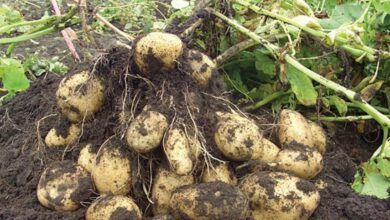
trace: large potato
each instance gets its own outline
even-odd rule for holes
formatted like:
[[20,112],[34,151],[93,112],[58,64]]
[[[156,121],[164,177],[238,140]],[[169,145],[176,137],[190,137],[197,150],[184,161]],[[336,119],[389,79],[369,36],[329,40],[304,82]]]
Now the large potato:
[[155,215],[163,215],[169,213],[169,203],[171,196],[172,192],[179,187],[192,184],[194,181],[191,175],[184,176],[180,176],[170,171],[161,168],[156,176],[153,181],[152,194],[152,199],[154,203],[153,206],[153,211]]
[[222,182],[214,182],[210,183],[203,183],[181,187],[174,191],[170,200],[170,207],[177,214],[185,219],[203,220],[214,219],[236,219],[234,220],[246,219],[246,214],[248,201],[246,197],[238,188]]
[[216,132],[214,136],[215,143],[224,156],[232,160],[237,161],[260,160],[268,162],[273,161],[280,149],[270,141],[263,137],[257,125],[252,121],[233,113],[218,113],[219,119]]
[[213,168],[207,167],[206,168],[203,172],[201,179],[203,183],[210,182],[216,182],[218,181],[227,183],[233,186],[237,184],[237,179],[232,170],[229,166],[228,164],[219,164]]
[[142,220],[142,214],[138,206],[134,202],[131,198],[124,196],[119,195],[115,196],[111,195],[106,195],[100,198],[99,198],[92,203],[87,210],[85,218],[88,220],[117,220],[121,219],[126,220],[124,219],[133,220]]
[[166,140],[164,144],[164,150],[169,163],[171,168],[176,174],[181,175],[187,175],[191,173],[193,168],[192,153],[187,137],[185,133],[182,129],[174,128],[169,130]]
[[37,196],[40,203],[45,207],[59,211],[72,211],[77,209],[81,206],[81,202],[87,201],[93,191],[92,181],[89,174],[82,167],[73,165],[71,161],[60,161],[62,162],[57,162],[47,167],[42,174],[39,181],[37,189]]
[[183,53],[184,45],[180,38],[175,35],[167,33],[157,32],[152,32],[141,38],[136,42],[134,56],[134,60],[140,70],[144,73],[153,73],[156,71],[170,71],[174,69],[177,61],[182,54]]
[[190,73],[193,78],[203,87],[207,87],[214,71],[215,71],[216,66],[212,60],[206,55],[202,53],[199,51],[193,50],[189,50],[185,58],[189,65],[190,69]]
[[126,139],[129,146],[134,150],[139,153],[147,153],[158,147],[162,140],[165,132],[168,126],[167,118],[162,114],[154,111],[144,111],[134,119],[130,124],[127,131],[126,135]]
[[84,71],[64,78],[61,82],[56,93],[57,103],[63,115],[65,115],[70,121],[75,122],[90,118],[96,112],[100,109],[103,104],[104,96],[104,87],[102,81],[95,76],[91,75],[88,71]]
[[48,133],[45,138],[45,143],[48,147],[52,147],[65,146],[70,145],[76,142],[80,134],[81,130],[78,125],[74,124],[70,124],[68,128],[64,128],[67,129],[67,130],[66,134],[61,134],[56,128],[52,128]]
[[99,193],[111,193],[115,195],[125,195],[130,192],[131,186],[131,162],[129,153],[126,150],[118,141],[110,141],[103,145],[99,151],[96,158],[96,162],[92,169],[92,172],[91,172],[94,183]]
[[288,174],[279,172],[256,172],[244,178],[240,184],[240,188],[246,195],[249,199],[250,215],[250,219],[285,220],[303,220],[308,219],[315,210],[318,205],[320,200],[320,196],[314,185],[310,182]]
[[92,168],[95,166],[96,160],[97,152],[94,151],[93,148],[92,144],[86,144],[82,149],[79,154],[78,160],[77,163],[90,173],[92,172]]

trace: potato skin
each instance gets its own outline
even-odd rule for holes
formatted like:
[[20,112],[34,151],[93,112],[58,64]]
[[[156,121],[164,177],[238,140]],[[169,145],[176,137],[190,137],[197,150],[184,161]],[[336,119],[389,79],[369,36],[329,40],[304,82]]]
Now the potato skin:
[[151,74],[157,71],[171,71],[175,68],[178,58],[183,54],[184,44],[178,36],[172,34],[159,32],[151,32],[138,40],[135,46],[134,60],[138,67],[140,71],[146,74]]
[[73,211],[77,209],[81,206],[80,202],[87,201],[91,195],[93,188],[92,181],[89,175],[82,167],[73,165],[71,161],[62,161],[60,162],[56,162],[47,167],[41,175],[37,188],[37,196],[40,203],[47,208],[59,211]]
[[212,182],[218,182],[216,181],[224,182],[233,186],[237,185],[237,179],[233,172],[231,168],[228,164],[220,164],[216,166],[215,165],[214,169],[210,167],[205,169],[203,172],[201,179],[203,183]]
[[111,193],[115,195],[125,195],[129,193],[131,188],[131,163],[130,156],[125,147],[114,141],[113,142],[109,142],[102,146],[97,155],[95,165],[92,170],[91,174],[95,185],[99,193]]
[[199,51],[193,50],[189,50],[185,57],[185,58],[189,64],[189,66],[191,70],[190,75],[191,73],[192,78],[194,78],[200,86],[204,87],[208,87],[209,83],[210,80],[216,67],[215,63],[206,55],[202,53]]
[[327,141],[325,133],[323,129],[317,123],[309,121],[309,126],[312,133],[313,139],[313,146],[322,154],[324,154],[326,150]]
[[238,188],[222,182],[213,182],[211,183],[205,183],[197,184],[181,187],[174,191],[170,200],[171,209],[174,210],[175,214],[182,217],[179,219],[194,219],[198,220],[219,219],[234,219],[238,220],[242,219],[246,219],[246,216],[248,201],[246,197]]
[[314,185],[310,182],[288,174],[279,172],[264,172],[257,172],[249,175],[242,180],[239,185],[240,188],[249,199],[250,215],[251,219],[284,220],[304,220],[309,218],[319,204],[320,196]]
[[168,126],[167,120],[165,116],[158,112],[152,111],[144,111],[139,115],[131,122],[129,126],[126,134],[126,138],[127,142],[131,149],[132,149],[139,153],[147,153],[153,150],[158,147],[162,140],[165,132]]
[[84,118],[89,119],[96,112],[100,109],[103,104],[104,98],[104,86],[101,80],[94,76],[90,75],[86,70],[68,77],[65,77],[60,83],[56,93],[57,103],[63,115],[67,117],[69,121],[76,122],[83,120]]
[[187,175],[191,173],[193,168],[192,154],[187,137],[182,129],[177,128],[173,128],[168,131],[168,135],[164,144],[164,150],[167,158],[169,162],[171,168],[176,174],[181,175]]
[[79,154],[78,160],[77,163],[84,168],[87,172],[91,173],[92,171],[92,169],[96,162],[96,159],[97,153],[93,152],[92,147],[93,147],[92,144],[86,144],[82,149]]
[[156,215],[164,215],[169,213],[169,204],[171,196],[173,191],[179,187],[192,184],[194,181],[193,176],[189,175],[185,176],[180,176],[171,171],[164,169],[159,169],[158,173],[154,179],[152,190],[152,195],[151,197],[154,203],[153,206],[153,213]]
[[68,133],[66,137],[64,137],[58,134],[56,128],[52,128],[48,133],[45,138],[45,144],[49,147],[54,147],[65,146],[70,145],[76,142],[79,136],[81,131],[78,125],[74,124],[70,124],[69,128],[68,129]]
[[124,196],[119,195],[115,196],[111,195],[106,195],[96,200],[91,204],[87,210],[86,215],[86,220],[102,220],[117,219],[121,219],[142,220],[142,214],[138,206],[134,202],[131,198]]

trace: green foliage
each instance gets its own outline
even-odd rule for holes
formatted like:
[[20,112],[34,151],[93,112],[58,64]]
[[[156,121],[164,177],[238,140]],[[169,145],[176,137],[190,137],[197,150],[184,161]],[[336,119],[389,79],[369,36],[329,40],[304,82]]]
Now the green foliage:
[[48,59],[44,59],[35,54],[31,54],[33,55],[30,55],[24,60],[23,65],[26,71],[28,71],[36,76],[40,76],[45,73],[52,73],[62,75],[68,72],[69,68],[64,64],[58,61],[58,57],[52,57]]
[[19,60],[7,58],[0,58],[0,79],[3,86],[3,90],[7,91],[7,95],[0,98],[0,105],[3,100],[5,101],[11,98],[15,95],[16,92],[18,92],[26,90],[29,86],[29,81],[25,75],[25,72],[23,66]]
[[1,5],[0,8],[0,27],[11,24],[23,21],[23,16],[17,10],[13,10],[13,9],[5,5]]
[[338,5],[333,9],[330,18],[326,19],[320,19],[319,21],[322,27],[326,29],[336,29],[343,25],[349,24],[357,20],[363,13],[364,9],[362,5],[361,4],[353,3],[345,3],[347,4]]

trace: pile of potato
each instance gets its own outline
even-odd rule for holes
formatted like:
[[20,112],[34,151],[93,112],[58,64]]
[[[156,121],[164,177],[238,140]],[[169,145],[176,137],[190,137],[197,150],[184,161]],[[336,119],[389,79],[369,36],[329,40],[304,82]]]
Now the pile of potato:
[[[254,120],[242,113],[222,111],[214,113],[217,120],[213,143],[207,143],[223,155],[217,164],[206,166],[202,172],[195,172],[201,156],[210,154],[199,136],[187,131],[185,127],[177,126],[164,114],[145,106],[140,114],[136,115],[128,124],[123,138],[113,137],[102,143],[98,151],[94,152],[91,144],[85,144],[81,150],[77,162],[65,161],[48,166],[43,173],[37,188],[38,201],[47,208],[62,211],[72,211],[80,208],[82,204],[90,204],[85,215],[87,219],[142,219],[145,207],[139,207],[130,196],[134,182],[132,174],[135,168],[132,154],[146,155],[159,149],[166,155],[163,159],[169,166],[157,168],[157,174],[152,177],[152,185],[148,199],[156,219],[276,219],[280,220],[295,219],[308,219],[319,204],[320,195],[313,183],[309,181],[322,171],[322,155],[326,149],[326,137],[320,126],[307,120],[300,113],[290,110],[282,110],[279,115],[278,130],[279,146],[266,139]],[[138,70],[146,77],[153,77],[153,74],[168,74],[184,63],[189,66],[187,74],[202,88],[207,88],[212,77],[216,72],[215,65],[209,57],[198,51],[187,49],[178,36],[166,33],[155,32],[146,35],[135,42],[133,60]],[[82,134],[82,124],[93,119],[94,114],[99,111],[107,100],[104,94],[106,88],[105,81],[97,75],[85,71],[63,78],[56,93],[58,107],[69,122],[67,135],[61,134],[54,128],[48,132],[45,141],[47,147],[55,148],[76,144]],[[262,161],[272,167],[271,171],[258,170],[238,178],[228,160],[240,165],[249,161]],[[99,194],[98,198],[92,199],[94,191]]]

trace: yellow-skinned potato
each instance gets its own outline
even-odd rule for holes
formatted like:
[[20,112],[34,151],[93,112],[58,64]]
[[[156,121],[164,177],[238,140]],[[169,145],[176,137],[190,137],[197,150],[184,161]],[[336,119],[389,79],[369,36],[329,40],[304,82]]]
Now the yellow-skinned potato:
[[206,55],[202,53],[199,51],[193,50],[189,50],[187,56],[186,54],[186,59],[189,64],[191,71],[191,75],[198,83],[200,85],[203,87],[207,87],[214,71],[215,71],[216,66],[214,62]]
[[327,142],[326,136],[324,131],[317,123],[309,121],[309,125],[313,136],[313,144],[316,149],[322,154],[324,154],[326,150],[326,146]]
[[176,65],[177,60],[183,54],[184,44],[178,36],[172,34],[159,32],[153,32],[146,35],[138,40],[135,46],[134,56],[134,60],[140,70],[145,73],[152,73],[155,71],[159,71],[160,69],[164,71],[170,71],[174,69]]
[[48,133],[45,138],[45,143],[48,147],[52,147],[65,146],[70,145],[76,142],[79,136],[81,131],[78,125],[74,124],[70,124],[66,135],[65,137],[60,134],[57,133],[59,132],[55,129],[57,128],[52,128]]
[[88,220],[108,220],[121,219],[138,220],[142,220],[142,214],[139,208],[135,202],[130,198],[125,196],[119,195],[116,196],[112,195],[106,195],[100,198],[99,198],[92,203],[87,210],[85,218]]
[[319,193],[311,182],[299,178],[286,173],[276,172],[256,172],[244,178],[239,185],[241,190],[249,197],[250,219],[284,220],[304,220],[308,219],[318,206],[320,199]]
[[101,148],[98,152],[95,165],[93,166],[91,174],[95,185],[99,193],[111,193],[115,195],[125,195],[129,193],[131,188],[131,162],[130,157],[128,153],[125,148],[118,143],[113,142],[109,142],[104,145]]
[[97,153],[93,151],[92,146],[93,148],[92,144],[86,144],[82,149],[79,154],[79,155],[77,163],[84,168],[87,172],[91,173],[94,166],[96,162],[96,157]]
[[164,144],[164,150],[169,163],[171,168],[176,174],[181,175],[187,175],[191,173],[193,168],[192,154],[187,137],[182,129],[176,128],[168,130],[168,134]]
[[232,170],[229,166],[228,164],[220,164],[216,166],[215,165],[214,169],[210,167],[205,169],[203,172],[201,179],[203,183],[210,182],[215,182],[217,181],[224,182],[231,185],[235,186],[237,183],[237,179]]
[[56,95],[57,99],[57,103],[63,115],[65,115],[70,121],[75,122],[81,121],[85,118],[86,119],[90,118],[96,112],[100,109],[103,104],[104,96],[104,87],[102,81],[95,76],[91,75],[86,71],[84,71],[64,78],[61,82],[57,90]]
[[311,179],[318,175],[321,171],[323,167],[323,159],[321,154],[317,150],[310,148],[301,146],[301,147],[284,149],[279,152],[276,160],[277,166],[276,164],[277,169],[283,171],[290,172],[299,177],[306,179]]
[[162,140],[165,132],[168,126],[167,118],[163,114],[153,111],[144,111],[139,115],[131,122],[129,126],[126,134],[126,138],[127,142],[131,149],[132,149],[139,153],[147,153],[153,150],[158,147]]
[[60,162],[56,162],[45,169],[40,178],[37,189],[37,196],[40,203],[44,206],[51,209],[59,211],[73,211],[79,208],[81,205],[80,203],[88,200],[93,190],[92,181],[89,174],[82,167],[73,165],[71,161],[62,161]]
[[200,141],[194,137],[189,137],[188,140],[189,147],[191,152],[191,155],[192,159],[194,162],[194,164],[200,155],[202,151],[202,149]]
[[170,200],[170,204],[171,208],[177,215],[181,216],[185,219],[201,220],[218,219],[236,219],[234,220],[246,219],[246,214],[248,201],[246,197],[238,188],[222,182],[213,182],[211,183],[205,183],[197,184],[181,187],[174,191]]
[[155,215],[163,215],[169,213],[169,203],[171,196],[172,192],[179,187],[192,184],[194,181],[192,175],[180,176],[171,171],[166,170],[161,168],[156,176],[153,181],[152,194],[152,199],[154,203],[153,206],[153,211]]

